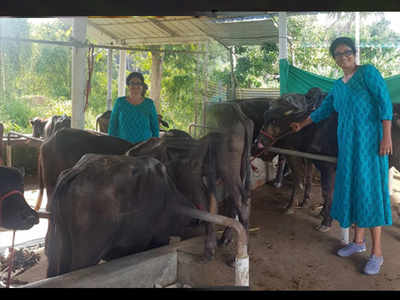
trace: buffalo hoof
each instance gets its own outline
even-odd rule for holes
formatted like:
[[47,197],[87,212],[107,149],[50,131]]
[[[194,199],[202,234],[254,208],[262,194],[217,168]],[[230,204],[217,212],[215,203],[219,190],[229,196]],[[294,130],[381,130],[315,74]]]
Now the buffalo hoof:
[[232,228],[229,227],[224,230],[224,231],[221,238],[218,241],[218,246],[226,246],[230,244],[233,240],[233,235]]
[[310,208],[311,206],[310,199],[305,199],[305,201],[304,201],[301,203],[300,203],[298,207],[301,208]]
[[202,256],[201,261],[202,263],[206,263],[209,262],[215,258],[215,249],[205,249],[204,255]]
[[273,186],[276,188],[281,188],[282,187],[282,183],[280,182],[277,182],[273,183]]
[[206,264],[210,262],[213,258],[213,257],[206,256],[205,254],[201,256],[198,261],[201,264]]
[[232,268],[235,268],[235,258],[229,258],[226,262],[227,265]]
[[286,215],[291,215],[295,213],[294,209],[293,208],[289,208],[285,210],[284,213]]
[[329,231],[330,230],[330,226],[328,226],[320,224],[320,225],[315,226],[314,229],[320,232],[324,233]]
[[314,216],[320,216],[320,214],[322,210],[323,206],[321,205],[322,206],[317,206],[311,207],[311,211]]
[[219,247],[224,246],[224,247],[229,245],[232,242],[232,238],[224,238],[224,237],[218,240],[218,245]]

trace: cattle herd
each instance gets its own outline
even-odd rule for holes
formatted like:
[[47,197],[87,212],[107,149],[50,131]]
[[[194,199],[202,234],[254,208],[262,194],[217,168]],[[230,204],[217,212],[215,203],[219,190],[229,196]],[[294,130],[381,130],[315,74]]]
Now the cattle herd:
[[[115,258],[147,250],[167,244],[171,235],[184,237],[184,228],[197,224],[204,227],[206,238],[204,246],[204,259],[209,260],[214,258],[217,245],[230,243],[233,238],[232,230],[227,227],[218,242],[214,224],[197,222],[181,213],[180,207],[193,208],[238,219],[247,231],[249,226],[251,200],[250,185],[251,156],[259,156],[268,161],[273,157],[267,149],[272,146],[312,153],[333,156],[337,156],[337,142],[336,137],[337,115],[331,116],[328,120],[312,125],[297,133],[292,133],[288,124],[302,119],[319,106],[326,95],[319,89],[314,87],[306,94],[287,94],[278,99],[265,98],[229,101],[208,106],[206,134],[197,140],[184,131],[174,129],[166,131],[161,137],[134,144],[115,137],[72,128],[70,118],[66,116],[57,116],[45,121],[36,118],[31,121],[34,137],[43,137],[44,141],[40,147],[38,167],[39,183],[39,197],[34,211],[27,205],[23,196],[23,177],[16,169],[0,167],[0,226],[9,229],[28,229],[39,222],[36,211],[40,208],[45,189],[47,194],[46,210],[50,212],[49,224],[46,237],[45,252],[48,257],[48,278]],[[287,213],[293,213],[296,195],[300,186],[305,186],[300,206],[307,206],[310,202],[312,167],[316,167],[321,176],[321,189],[323,198],[322,221],[318,228],[322,232],[329,230],[332,220],[329,214],[333,192],[336,164],[289,156],[279,161],[287,162],[294,179],[292,194],[287,206]],[[396,150],[400,145],[400,110],[395,105],[392,130],[393,154],[390,159],[390,165],[400,169],[400,155]],[[96,118],[96,129],[106,134],[111,112],[107,111]],[[216,188],[219,183],[223,189],[223,197],[217,198]],[[160,126],[169,127],[167,123],[159,116]]]

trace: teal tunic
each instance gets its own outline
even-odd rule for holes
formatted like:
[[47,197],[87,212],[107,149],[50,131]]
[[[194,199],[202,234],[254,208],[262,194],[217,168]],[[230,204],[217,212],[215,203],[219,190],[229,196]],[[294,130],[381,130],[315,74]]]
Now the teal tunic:
[[339,222],[342,227],[346,228],[354,224],[360,227],[372,227],[392,224],[391,210],[388,186],[388,155],[379,156],[379,148],[383,133],[382,120],[392,120],[392,105],[386,84],[380,73],[373,65],[361,65],[346,84],[339,78],[335,83],[331,91],[323,101],[320,107],[310,115],[313,122],[318,122],[326,118],[334,111],[338,112],[338,126],[337,130],[338,144],[338,159],[333,200],[331,208],[331,216]]
[[109,135],[118,137],[133,143],[144,141],[152,137],[159,137],[159,127],[156,109],[152,100],[146,97],[143,102],[137,105],[134,105],[127,101],[126,96],[117,98],[111,114],[108,132]]

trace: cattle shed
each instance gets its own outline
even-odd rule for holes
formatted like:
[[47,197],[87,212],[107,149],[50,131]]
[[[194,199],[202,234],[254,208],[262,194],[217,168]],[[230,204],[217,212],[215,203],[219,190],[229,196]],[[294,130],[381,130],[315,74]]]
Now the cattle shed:
[[[229,51],[232,45],[255,45],[267,42],[279,43],[280,59],[287,58],[286,41],[287,43],[286,18],[302,12],[270,12],[260,13],[238,12],[227,14],[208,16],[179,16],[89,17],[59,18],[72,26],[74,38],[69,42],[64,42],[63,46],[72,47],[73,51],[72,95],[73,109],[72,117],[73,123],[72,127],[83,128],[84,120],[83,110],[85,99],[85,80],[87,51],[93,47],[108,49],[109,67],[113,63],[112,58],[116,50],[120,53],[120,65],[118,97],[125,94],[126,50],[151,51],[155,59],[161,51],[166,51],[162,46],[175,44],[196,43],[202,44],[205,51],[207,43],[212,40],[217,41]],[[203,245],[200,238],[177,243],[171,240],[170,245],[94,266],[57,277],[32,283],[25,287],[204,287],[204,282],[208,285],[210,281],[202,281],[201,277],[207,278],[208,268],[198,263],[197,258]],[[158,70],[160,61],[154,59],[151,74],[152,88],[150,97],[160,102],[159,95],[160,80]],[[227,274],[228,282],[220,278],[215,281],[222,285],[233,285],[237,275],[234,269],[218,266],[219,272]],[[111,71],[108,78],[109,92],[107,102],[107,109],[111,109]],[[342,233],[339,229],[323,241],[330,243]],[[274,250],[272,237],[270,241],[263,241],[266,251]],[[21,40],[23,42],[52,43],[55,41]],[[0,38],[13,40],[15,38],[4,36],[4,30]],[[205,52],[199,51],[191,54],[201,56]],[[290,240],[294,239],[293,230],[290,234]],[[301,214],[301,218],[308,218]],[[297,273],[293,268],[293,274]],[[266,182],[264,177],[261,181]],[[300,285],[300,280],[296,284]]]
[[[88,50],[92,48],[101,48],[108,49],[108,55],[109,69],[111,69],[113,51],[119,51],[120,55],[118,89],[118,96],[125,95],[126,50],[151,51],[156,58],[158,53],[165,51],[162,46],[167,45],[193,43],[199,43],[205,45],[212,40],[216,41],[225,47],[227,51],[231,51],[231,46],[238,45],[260,45],[266,42],[275,43],[281,42],[281,46],[286,47],[281,36],[286,33],[286,15],[299,13],[272,12],[258,13],[239,13],[220,16],[180,16],[146,17],[142,16],[126,17],[86,17],[60,18],[65,23],[72,26],[72,38],[70,42],[19,39],[6,34],[6,29],[2,25],[0,37],[2,41],[14,41],[34,43],[56,44],[72,48],[72,127],[84,129],[85,86],[86,60]],[[155,102],[159,101],[160,80],[158,71],[160,60],[154,59],[151,74],[152,89],[151,94]],[[107,102],[107,109],[111,109],[111,72],[109,72],[108,81],[109,92]],[[176,266],[182,255],[173,254],[174,260],[172,265]],[[165,285],[179,280],[175,277],[163,283]],[[193,52],[193,55],[202,55],[204,52]],[[275,21],[279,14],[279,24]],[[283,49],[281,56],[287,55]],[[67,283],[64,278],[60,278],[61,281]],[[186,256],[183,261],[190,261]],[[113,268],[108,263],[106,268]],[[137,278],[144,276],[138,273]],[[166,260],[171,262],[171,257]]]
[[[150,74],[151,78],[150,98],[154,99],[157,109],[160,101],[161,81],[160,65],[161,67],[160,52],[166,51],[164,46],[169,45],[196,43],[202,45],[202,51],[185,51],[200,57],[205,56],[208,41],[216,41],[230,52],[233,45],[260,45],[267,42],[280,44],[280,57],[287,57],[286,43],[287,39],[286,18],[293,15],[310,14],[309,12],[274,12],[262,11],[260,12],[238,12],[194,16],[157,16],[87,17],[60,18],[64,23],[71,26],[72,36],[70,41],[38,40],[21,39],[16,36],[10,36],[4,22],[0,29],[0,40],[5,42],[10,41],[33,43],[53,44],[59,46],[72,47],[72,63],[71,86],[72,112],[71,124],[73,128],[84,128],[85,120],[84,112],[87,74],[89,72],[87,60],[88,52],[92,49],[97,48],[108,49],[108,81],[107,110],[111,110],[112,97],[111,92],[111,84],[112,78],[111,71],[113,53],[119,52],[118,97],[125,95],[126,50],[151,52],[153,56],[153,63]],[[203,97],[201,101],[205,102],[207,99]]]

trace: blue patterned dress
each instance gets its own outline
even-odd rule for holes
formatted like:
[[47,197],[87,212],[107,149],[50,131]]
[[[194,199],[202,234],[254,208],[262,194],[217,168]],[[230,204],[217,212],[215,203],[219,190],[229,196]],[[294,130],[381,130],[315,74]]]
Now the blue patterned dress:
[[340,78],[335,82],[334,86],[319,108],[310,115],[313,122],[318,122],[326,118],[334,111],[338,112],[338,159],[333,200],[330,215],[339,222],[341,227],[346,228],[354,224],[360,227],[372,227],[392,224],[391,210],[388,186],[388,155],[380,156],[379,151],[380,144],[383,134],[382,120],[392,120],[392,105],[386,84],[380,73],[374,66],[367,64],[359,67],[346,84]]
[[109,135],[118,137],[133,143],[144,141],[152,137],[159,137],[159,127],[156,109],[152,100],[146,97],[143,102],[137,105],[130,104],[124,95],[123,97],[118,97],[115,103],[111,114],[108,132]]

